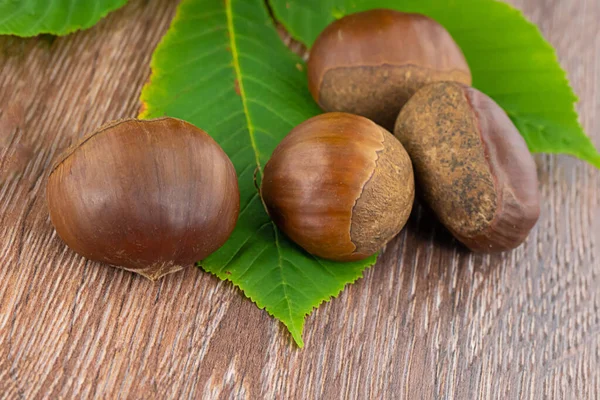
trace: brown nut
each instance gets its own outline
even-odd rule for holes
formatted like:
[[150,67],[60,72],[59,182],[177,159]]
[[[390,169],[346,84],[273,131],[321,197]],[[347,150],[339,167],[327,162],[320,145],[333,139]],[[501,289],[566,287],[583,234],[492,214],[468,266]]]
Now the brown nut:
[[219,145],[205,132],[186,122],[171,118],[145,120],[130,119],[111,122],[83,139],[64,153],[52,170],[47,187],[47,199],[51,219],[60,237],[76,252],[90,259],[107,263],[138,273],[152,280],[192,265],[218,249],[228,238],[235,226],[239,210],[239,193],[235,169]]
[[311,50],[308,65],[308,76],[309,88],[315,101],[326,111],[342,111],[364,116],[371,119],[388,130],[392,130],[399,111],[409,98],[420,88],[429,83],[439,81],[456,81],[471,85],[471,73],[462,52],[448,32],[437,22],[423,15],[403,13],[391,10],[379,9],[352,14],[334,22],[321,33]]
[[298,244],[310,253],[328,259],[339,261],[359,260],[374,254],[401,231],[411,213],[414,197],[414,177],[409,157],[400,143],[392,134],[368,119],[354,115],[342,113],[327,113],[310,119],[294,128],[281,142],[264,168],[261,195],[270,215],[279,228]]
[[424,198],[442,222],[454,236],[472,250],[479,252],[495,252],[516,248],[524,241],[538,220],[540,209],[540,204],[536,166],[524,140],[505,112],[490,98],[477,90],[455,82],[444,82],[430,85],[417,92],[401,111],[396,124],[395,133],[407,150],[413,162],[417,183]]

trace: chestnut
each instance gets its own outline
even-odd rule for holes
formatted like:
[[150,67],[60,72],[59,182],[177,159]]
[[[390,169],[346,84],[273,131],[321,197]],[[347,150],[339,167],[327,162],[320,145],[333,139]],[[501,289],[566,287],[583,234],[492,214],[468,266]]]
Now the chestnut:
[[51,220],[58,234],[70,248],[89,259],[106,263],[140,274],[152,280],[192,265],[215,251],[228,239],[236,223],[239,211],[239,193],[235,169],[228,157],[215,141],[202,130],[184,121],[172,118],[160,118],[153,120],[125,119],[109,123],[87,136],[63,153],[51,171],[47,186],[47,199]]
[[412,166],[408,155],[400,143],[391,133],[364,117],[343,113],[327,113],[312,118],[295,127],[280,143],[265,166],[261,189],[261,196],[270,216],[281,230],[309,253],[327,259],[338,261],[360,260],[374,254],[403,229],[410,214],[414,198],[414,180]]
[[452,234],[473,251],[482,252],[504,251],[518,247],[526,238],[538,219],[540,211],[540,202],[536,166],[523,138],[505,112],[490,98],[476,89],[454,82],[441,82],[424,87],[413,96],[399,114],[394,133],[404,145],[413,162],[417,184],[425,200]]
[[471,73],[462,51],[445,28],[429,17],[384,9],[375,9],[346,16],[332,23],[319,35],[311,49],[307,67],[309,88],[314,99],[324,111],[341,111],[365,116],[389,130],[393,130],[396,118],[403,105],[419,88],[431,82],[452,80],[471,85]]

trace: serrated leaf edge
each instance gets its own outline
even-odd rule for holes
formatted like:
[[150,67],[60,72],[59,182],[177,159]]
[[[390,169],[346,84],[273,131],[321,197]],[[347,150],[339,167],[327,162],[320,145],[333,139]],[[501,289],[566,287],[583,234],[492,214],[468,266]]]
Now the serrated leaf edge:
[[[291,315],[292,309],[290,299],[286,292],[284,296],[287,305],[289,322],[273,314],[265,305],[246,293],[243,288],[226,274],[204,268],[202,260],[197,263],[198,267],[222,280],[229,281],[236,287],[260,309],[264,310],[272,317],[284,324],[291,334],[293,339],[301,349],[304,345],[302,333],[306,317],[322,304],[338,296],[347,286],[362,278],[364,271],[374,265],[377,259],[375,257],[359,271],[357,275],[341,285],[333,294],[317,298],[315,305],[302,314],[300,324],[295,324],[295,318]],[[232,65],[242,102],[243,110],[245,115],[258,170],[262,177],[262,172],[256,144],[253,136],[254,130],[247,102],[247,97],[244,87],[244,78],[241,69],[233,20],[234,16],[232,6],[232,0],[224,0],[225,11],[231,51],[232,55]],[[147,101],[148,91],[154,77],[160,76],[161,71],[157,67],[156,49],[151,60],[151,72],[147,81],[142,89],[140,97],[141,107],[138,118],[147,118],[151,113],[150,103]],[[281,274],[281,280],[285,289],[288,284],[284,279],[283,274],[282,249],[279,243],[279,232],[273,221],[269,221],[275,236],[275,244],[279,258],[277,266]],[[179,6],[168,30],[159,43],[157,49],[164,45],[169,38],[171,32],[176,31],[175,27],[182,17],[181,8]],[[261,5],[266,8],[265,4]]]
[[[600,169],[600,152],[595,146],[592,140],[585,132],[580,120],[576,105],[579,99],[571,85],[566,71],[561,65],[555,48],[546,39],[537,25],[528,19],[523,12],[523,11],[513,6],[502,1],[492,0],[497,5],[504,8],[508,16],[510,12],[516,17],[520,18],[525,24],[532,28],[541,40],[542,45],[551,52],[556,66],[558,67],[556,71],[561,73],[561,80],[565,83],[568,89],[568,94],[571,98],[572,102],[572,108],[567,111],[574,117],[575,121],[574,128],[577,128],[587,140],[588,146],[588,151],[573,150],[569,149],[561,150],[548,149],[544,148],[538,149],[529,149],[533,153],[567,154],[588,162],[592,165]],[[303,39],[299,36],[298,32],[283,19],[279,12],[279,8],[273,4],[273,0],[267,0],[271,6],[274,15],[277,21],[283,25],[288,33],[297,41],[303,44],[309,51],[311,46]],[[518,110],[508,109],[504,109],[513,119],[518,118]],[[523,123],[530,124],[527,119],[522,119]],[[307,8],[307,10],[312,12],[312,9]],[[337,19],[337,15],[331,15]],[[304,3],[297,3],[303,6]],[[544,130],[545,126],[540,128]]]
[[346,282],[337,290],[333,294],[324,296],[318,299],[316,304],[311,309],[304,313],[302,319],[301,330],[299,331],[274,315],[271,311],[254,298],[246,293],[239,285],[226,275],[220,275],[205,269],[201,262],[196,265],[205,271],[223,280],[230,282],[243,293],[244,296],[252,301],[258,308],[267,312],[270,316],[284,324],[291,334],[294,341],[300,348],[304,348],[304,342],[302,336],[302,330],[307,316],[308,316],[323,304],[337,297],[344,291],[346,287],[355,283],[364,277],[364,272],[376,264],[377,258],[375,258],[372,262],[366,265],[358,274],[355,278]]
[[[225,9],[227,21],[227,27],[229,35],[231,54],[232,52],[232,63],[242,103],[251,144],[255,157],[256,164],[258,169],[258,173],[262,178],[262,171],[254,133],[254,129],[247,101],[247,96],[244,87],[244,80],[239,59],[235,29],[233,21],[233,10],[232,6],[233,0],[225,0]],[[290,331],[294,339],[301,348],[303,345],[302,334],[302,330],[304,323],[304,317],[299,328],[297,327],[291,313],[291,302],[286,289],[287,283],[284,278],[283,271],[281,248],[279,242],[279,232],[271,220],[271,225],[273,229],[275,237],[275,245],[278,255],[278,269],[280,273],[284,296],[285,301],[287,305],[289,324],[282,320],[284,324]],[[268,311],[265,306],[264,309]]]
[[[27,38],[37,36],[41,34],[48,34],[58,36],[65,36],[78,31],[89,29],[106,17],[110,13],[124,6],[129,0],[118,0],[121,1],[113,6],[115,7],[108,7],[105,11],[100,13],[97,18],[92,18],[84,23],[76,24],[69,28],[67,26],[70,21],[71,15],[63,25],[62,29],[54,30],[44,30],[36,31],[33,33],[21,34],[17,32],[5,31],[0,30],[0,35],[12,35],[24,38]],[[5,20],[13,18],[18,13],[14,13]]]

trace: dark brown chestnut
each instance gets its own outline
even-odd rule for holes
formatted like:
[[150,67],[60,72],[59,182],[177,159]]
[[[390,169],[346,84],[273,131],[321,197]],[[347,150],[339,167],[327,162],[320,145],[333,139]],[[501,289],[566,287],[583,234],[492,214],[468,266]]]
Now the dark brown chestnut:
[[308,64],[308,76],[309,88],[315,100],[324,111],[341,111],[365,116],[389,130],[393,130],[396,118],[403,105],[418,89],[429,83],[439,81],[456,81],[471,85],[471,76],[469,68],[462,52],[451,36],[442,26],[432,19],[422,15],[404,13],[391,10],[379,9],[348,15],[330,24],[319,36],[311,49]]
[[411,213],[414,197],[414,178],[410,159],[399,141],[390,133],[370,120],[359,116],[343,113],[328,113],[309,119],[292,130],[277,147],[265,167],[261,190],[261,195],[270,215],[279,228],[298,244],[310,253],[323,258],[339,261],[359,260],[374,254],[401,231]]
[[208,134],[187,122],[172,118],[161,118],[153,120],[126,119],[109,123],[84,138],[62,155],[51,171],[47,187],[47,199],[51,220],[58,234],[70,248],[87,258],[120,267],[140,274],[152,280],[192,265],[215,251],[227,240],[235,226],[239,210],[239,193],[235,169],[226,154]]
[[454,82],[443,82],[426,86],[416,93],[401,111],[396,124],[395,133],[407,150],[413,162],[417,184],[425,200],[455,237],[472,250],[479,252],[493,252],[513,249],[522,243],[536,223],[540,212],[540,202],[536,166],[523,138],[505,112],[490,98],[476,89]]

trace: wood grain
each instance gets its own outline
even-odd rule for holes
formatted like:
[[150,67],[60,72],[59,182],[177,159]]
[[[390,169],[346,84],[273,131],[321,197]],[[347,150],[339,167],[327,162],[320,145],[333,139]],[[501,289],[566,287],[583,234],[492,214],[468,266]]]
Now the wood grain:
[[[61,38],[42,37],[30,39],[0,38],[0,398],[221,398],[314,399],[439,398],[592,399],[600,397],[600,173],[584,163],[564,156],[537,156],[543,202],[541,221],[524,247],[507,254],[491,256],[472,255],[461,250],[427,212],[419,208],[412,215],[408,228],[388,246],[377,265],[366,272],[365,277],[308,317],[305,332],[306,347],[299,351],[284,328],[232,287],[197,269],[169,276],[155,284],[132,274],[86,261],[68,250],[52,230],[43,196],[48,168],[59,152],[82,135],[109,119],[137,115],[139,91],[148,76],[150,55],[169,24],[177,5],[172,0],[132,0],[128,6],[114,13],[92,29]],[[578,107],[587,131],[600,146],[600,1],[594,0],[514,0],[555,46],[581,100]]]

